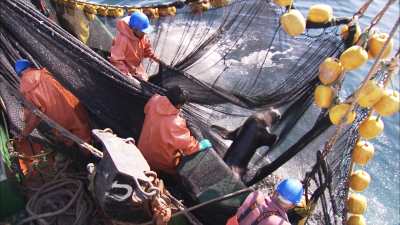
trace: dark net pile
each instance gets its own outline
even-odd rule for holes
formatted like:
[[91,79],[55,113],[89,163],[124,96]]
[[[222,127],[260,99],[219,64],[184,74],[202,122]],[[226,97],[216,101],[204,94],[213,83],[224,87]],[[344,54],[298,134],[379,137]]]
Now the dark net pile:
[[[0,28],[1,34],[0,51],[1,95],[6,104],[10,120],[21,128],[21,106],[17,97],[18,80],[11,66],[19,56],[30,58],[41,66],[47,67],[61,83],[81,100],[90,113],[94,123],[100,128],[110,127],[121,137],[131,136],[138,138],[143,120],[143,106],[153,93],[163,93],[165,87],[180,85],[189,91],[192,103],[184,107],[184,114],[193,128],[195,135],[210,139],[218,152],[222,157],[228,146],[226,142],[210,129],[210,125],[216,124],[232,130],[240,125],[246,117],[257,111],[272,107],[280,108],[283,115],[282,121],[272,129],[280,136],[280,142],[270,149],[260,149],[252,162],[252,167],[248,174],[247,185],[255,184],[278,169],[286,169],[292,177],[305,178],[305,172],[318,167],[324,163],[316,163],[316,153],[323,150],[323,145],[332,133],[333,129],[325,111],[321,111],[313,105],[313,89],[318,83],[318,66],[326,57],[339,55],[344,50],[344,44],[337,36],[335,27],[322,30],[308,30],[305,35],[294,38],[288,36],[279,26],[279,16],[284,12],[268,1],[260,0],[232,1],[231,5],[195,15],[186,7],[179,9],[176,17],[167,17],[153,21],[156,31],[150,36],[157,55],[170,66],[163,68],[146,61],[148,74],[156,74],[152,79],[155,84],[128,79],[121,74],[104,58],[93,50],[106,55],[115,32],[115,19],[99,17],[89,23],[90,33],[87,46],[20,0],[6,0],[0,2]],[[316,211],[322,212],[322,224],[337,224],[339,219],[345,216],[346,183],[350,164],[350,154],[357,136],[355,125],[345,131],[326,159],[327,170],[314,169],[310,176],[316,179],[308,185],[309,194],[321,192],[316,200]],[[52,5],[57,10],[66,14],[71,12]],[[125,3],[113,1],[114,4],[122,5]],[[294,167],[298,174],[292,173]]]

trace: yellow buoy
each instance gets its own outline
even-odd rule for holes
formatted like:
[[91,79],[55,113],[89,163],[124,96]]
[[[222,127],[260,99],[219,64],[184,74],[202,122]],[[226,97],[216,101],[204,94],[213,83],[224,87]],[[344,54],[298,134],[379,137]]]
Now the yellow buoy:
[[89,21],[93,21],[96,17],[96,14],[93,14],[85,12],[86,13],[84,13],[86,17]]
[[97,8],[97,14],[104,17],[108,15],[108,8],[103,6],[101,6]]
[[360,67],[365,63],[367,62],[368,58],[368,54],[362,47],[358,46],[353,46],[344,51],[340,57],[340,61],[343,66],[345,70],[349,71],[350,70],[356,69]]
[[376,116],[370,116],[370,117],[366,119],[360,124],[359,128],[359,132],[360,136],[368,140],[376,137],[381,134],[384,128],[384,125],[381,119],[379,118],[378,120]]
[[282,26],[283,30],[291,36],[296,36],[301,34],[305,31],[306,25],[306,21],[300,11],[293,9],[288,12],[282,15],[280,19]]
[[353,190],[357,192],[361,192],[365,190],[368,186],[371,180],[371,178],[369,174],[365,171],[361,170],[356,170],[358,171],[353,172],[350,178],[350,186],[352,189]]
[[199,14],[205,11],[208,11],[211,7],[211,5],[209,1],[204,1],[206,2],[194,2],[190,3],[190,5],[192,13],[197,14]]
[[211,0],[210,2],[212,7],[216,8],[223,7],[229,4],[231,0]]
[[[390,36],[386,33],[376,33],[372,35],[368,41],[368,53],[369,53],[371,57],[376,58],[380,52],[384,45],[384,44],[389,37]],[[393,40],[390,40],[390,41],[382,56],[382,58],[387,58],[390,54],[393,48]]]
[[[349,110],[350,106],[349,104],[340,104],[333,107],[329,110],[329,117],[333,125],[338,125],[340,124],[342,119],[345,115],[348,110]],[[351,124],[354,120],[356,116],[356,113],[354,112],[349,112],[349,113],[345,122],[347,124]]]
[[346,225],[366,225],[366,223],[364,217],[361,215],[353,215],[349,217],[347,221]]
[[374,110],[382,116],[390,116],[397,112],[399,112],[400,106],[400,96],[398,91],[392,90],[388,89],[390,90],[385,90],[382,97],[373,107]]
[[108,16],[115,17],[120,17],[124,16],[125,12],[123,8],[110,7],[108,10]]
[[172,6],[170,7],[162,7],[158,9],[159,16],[162,17],[171,16],[175,16],[176,14],[176,8]]
[[130,7],[132,8],[128,8],[127,10],[128,14],[131,14],[135,12],[142,12],[144,11],[140,8]]
[[289,6],[293,4],[293,0],[274,0],[273,2],[279,6],[281,7],[285,7]]
[[320,65],[319,70],[319,79],[323,84],[328,85],[336,81],[338,78],[343,72],[343,67],[338,59],[330,57],[326,59],[325,59],[323,63]]
[[312,6],[311,6],[309,10],[307,19],[312,22],[319,23],[326,23],[330,21],[332,19],[333,13],[332,7],[328,5],[324,4],[317,4]]
[[97,9],[98,7],[94,5],[85,5],[84,8],[84,12],[90,14],[97,14]]
[[150,19],[158,19],[159,17],[158,8],[143,8],[143,13],[147,15]]
[[[342,25],[341,32],[341,37],[343,40],[347,40],[347,39],[349,35],[349,27],[348,25],[344,25],[343,27]],[[352,44],[355,44],[357,42],[361,35],[361,29],[359,25],[359,24],[354,25],[356,26],[356,31],[354,35],[353,42]]]
[[77,3],[76,8],[77,9],[82,11],[83,10],[84,10],[85,5],[81,3]]
[[359,164],[359,165],[363,165],[367,164],[367,162],[373,158],[374,154],[374,146],[370,143],[366,141],[362,141],[360,140],[357,142],[352,154],[352,158],[353,162]]
[[357,103],[362,107],[368,108],[371,107],[381,99],[384,93],[384,91],[383,87],[377,84],[375,80],[368,80],[366,84],[360,91],[358,96]]
[[367,208],[367,200],[365,196],[355,193],[351,193],[347,201],[347,209],[349,213],[356,214],[364,214]]
[[334,95],[334,90],[330,86],[320,85],[316,87],[314,94],[314,99],[317,106],[321,108],[329,108],[330,104],[331,105]]

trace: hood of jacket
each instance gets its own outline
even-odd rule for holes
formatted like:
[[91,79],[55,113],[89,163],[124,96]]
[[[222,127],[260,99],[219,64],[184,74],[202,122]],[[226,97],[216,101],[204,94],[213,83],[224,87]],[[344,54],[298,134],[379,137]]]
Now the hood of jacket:
[[175,115],[179,114],[180,110],[176,108],[175,107],[169,100],[166,96],[156,95],[153,98],[153,103],[155,108],[155,112],[160,115]]
[[28,92],[34,89],[39,85],[41,77],[41,70],[46,70],[44,69],[38,69],[30,68],[23,71],[21,78],[20,89],[24,92]]
[[139,40],[139,38],[135,36],[134,32],[133,31],[129,26],[129,22],[130,16],[127,16],[117,21],[116,25],[118,32],[132,40]]

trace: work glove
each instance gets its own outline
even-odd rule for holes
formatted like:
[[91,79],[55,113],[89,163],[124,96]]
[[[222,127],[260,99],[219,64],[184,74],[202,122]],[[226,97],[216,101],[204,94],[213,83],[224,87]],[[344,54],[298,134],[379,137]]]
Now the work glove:
[[212,146],[211,142],[207,139],[202,139],[199,143],[199,150],[202,151],[212,147]]

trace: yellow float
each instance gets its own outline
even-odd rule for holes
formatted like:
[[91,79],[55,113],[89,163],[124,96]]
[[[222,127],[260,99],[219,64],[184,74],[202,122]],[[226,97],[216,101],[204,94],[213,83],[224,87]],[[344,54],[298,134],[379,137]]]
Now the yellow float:
[[205,11],[208,11],[211,7],[211,5],[209,1],[204,1],[202,2],[194,2],[190,3],[190,5],[192,13],[199,14]]
[[344,52],[342,54],[340,57],[340,61],[346,71],[352,70],[356,69],[360,67],[365,63],[367,62],[368,58],[368,54],[362,47],[358,46],[353,46],[349,48]]
[[371,107],[381,99],[384,94],[384,90],[382,86],[378,85],[375,80],[369,80],[365,85],[360,91],[358,95],[357,103],[362,107],[367,108]]
[[101,6],[97,8],[97,14],[104,17],[108,15],[108,8],[103,6]]
[[347,221],[346,225],[366,225],[366,223],[364,217],[361,215],[353,215],[349,217]]
[[306,25],[306,21],[300,11],[293,9],[288,12],[282,15],[280,19],[282,26],[283,30],[291,36],[297,36],[301,34],[305,31]]
[[88,14],[97,14],[97,9],[98,7],[94,5],[85,5],[84,8],[84,12]]
[[333,15],[333,11],[331,6],[324,4],[317,4],[312,6],[311,6],[309,10],[307,19],[312,22],[317,23],[326,23],[330,21],[332,19]]
[[125,12],[123,8],[119,8],[111,7],[108,9],[108,16],[115,17],[120,17],[124,16]]
[[370,175],[366,172],[362,170],[358,170],[354,172],[353,172],[350,178],[350,186],[352,189],[353,190],[357,192],[361,192],[365,190],[368,187],[371,180],[371,179]]
[[348,213],[357,214],[364,214],[367,208],[367,198],[362,195],[355,193],[351,193],[353,194],[350,194],[348,199],[347,202],[347,207]]
[[382,97],[373,107],[374,110],[382,116],[390,116],[399,111],[400,105],[400,97],[399,92],[398,92],[394,90],[385,90]]
[[139,8],[131,7],[133,8],[128,8],[127,10],[128,14],[131,14],[135,12],[142,12],[144,11],[140,8]]
[[[389,37],[390,36],[386,33],[376,33],[372,35],[368,41],[368,53],[372,58],[376,58],[378,56],[384,45],[384,44]],[[382,58],[387,58],[390,54],[393,48],[393,40],[390,40],[390,41],[382,56]]]
[[360,140],[357,142],[352,154],[352,158],[353,162],[358,164],[361,165],[365,165],[369,162],[368,161],[372,159],[374,155],[374,146],[370,143],[366,141],[362,141]]
[[279,6],[281,7],[285,7],[289,6],[293,4],[293,0],[274,0],[273,2]]
[[147,15],[150,19],[158,19],[159,17],[158,8],[143,8],[143,13]]
[[[349,33],[349,27],[348,25],[344,25],[343,27],[342,25],[341,32],[341,37],[343,40],[347,40]],[[356,26],[356,31],[354,35],[353,42],[352,44],[355,44],[359,39],[361,35],[361,29],[359,25],[359,24],[354,25]]]
[[229,4],[231,0],[211,0],[210,3],[212,7],[217,8],[223,7],[228,5]]
[[176,8],[172,6],[170,7],[163,7],[158,9],[159,16],[162,17],[171,16],[175,16],[176,14]]
[[[349,110],[350,106],[349,104],[340,104],[333,107],[329,110],[329,117],[333,125],[338,125],[340,124],[342,119],[345,115],[348,110]],[[347,116],[345,123],[347,124],[351,124],[354,120],[356,116],[356,113],[354,112],[349,112],[349,113]]]
[[343,67],[338,59],[330,57],[326,59],[325,59],[323,63],[320,65],[319,70],[319,79],[324,85],[328,85],[336,81],[338,78],[343,72]]
[[318,107],[323,108],[329,108],[332,102],[334,95],[334,91],[330,86],[320,85],[318,86],[317,86],[314,93],[314,97],[315,103]]
[[366,119],[360,124],[359,131],[360,136],[368,140],[371,139],[372,139],[380,135],[382,132],[384,128],[384,125],[381,119],[379,117],[379,119],[375,116],[370,116],[370,117]]

